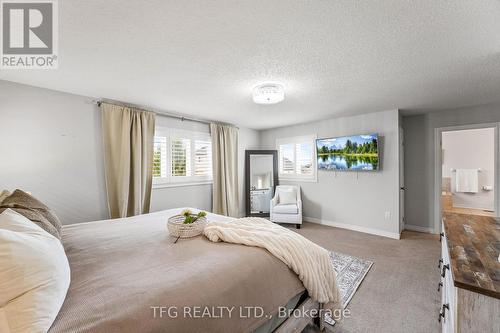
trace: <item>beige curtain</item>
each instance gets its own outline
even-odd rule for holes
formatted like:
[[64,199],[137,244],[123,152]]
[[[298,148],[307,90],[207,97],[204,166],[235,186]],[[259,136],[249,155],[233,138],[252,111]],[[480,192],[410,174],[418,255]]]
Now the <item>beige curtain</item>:
[[217,124],[211,124],[212,146],[213,172],[213,213],[235,217],[239,216],[238,179],[238,129],[232,126]]
[[152,183],[153,148],[155,124],[155,113],[127,107],[105,103],[101,103],[104,150],[105,169],[108,203],[111,218],[117,218],[149,213]]

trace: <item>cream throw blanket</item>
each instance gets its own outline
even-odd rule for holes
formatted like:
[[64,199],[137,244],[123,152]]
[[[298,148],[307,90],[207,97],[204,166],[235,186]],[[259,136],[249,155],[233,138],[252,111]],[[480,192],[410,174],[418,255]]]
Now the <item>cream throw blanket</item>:
[[325,309],[333,311],[342,307],[335,274],[328,251],[293,231],[262,218],[242,218],[227,222],[215,221],[208,223],[204,230],[205,236],[211,241],[216,242],[220,241],[264,248],[283,262],[296,273],[313,300],[323,303]]

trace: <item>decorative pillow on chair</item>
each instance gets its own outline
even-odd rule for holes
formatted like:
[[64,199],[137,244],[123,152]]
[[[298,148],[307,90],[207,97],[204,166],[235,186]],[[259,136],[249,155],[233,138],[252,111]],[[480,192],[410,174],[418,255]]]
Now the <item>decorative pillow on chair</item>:
[[7,208],[14,210],[38,225],[47,232],[59,239],[61,239],[60,235],[60,231],[62,227],[61,223],[56,215],[44,204],[29,194],[17,188],[12,194],[3,200],[0,204],[0,213]]
[[70,282],[70,270],[67,258],[61,242],[22,215],[10,209],[6,209],[0,216],[0,279],[0,332],[12,333],[37,332],[47,332],[55,319],[64,301]]
[[295,190],[289,190],[287,191],[280,191],[279,194],[279,204],[294,204],[297,202]]

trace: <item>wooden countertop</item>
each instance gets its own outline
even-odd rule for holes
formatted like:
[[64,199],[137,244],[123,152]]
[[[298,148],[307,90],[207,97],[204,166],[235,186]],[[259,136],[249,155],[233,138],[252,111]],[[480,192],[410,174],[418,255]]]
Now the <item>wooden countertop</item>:
[[470,215],[453,213],[445,213],[443,219],[451,266],[452,276],[454,281],[455,287],[466,289],[492,297],[500,299],[500,263],[498,259],[500,252],[500,219],[491,217]]

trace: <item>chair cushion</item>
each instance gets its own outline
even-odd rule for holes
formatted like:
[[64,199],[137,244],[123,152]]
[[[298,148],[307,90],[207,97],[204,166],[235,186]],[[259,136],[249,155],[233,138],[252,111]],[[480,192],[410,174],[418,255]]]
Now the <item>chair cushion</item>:
[[274,205],[273,211],[274,213],[279,214],[298,214],[298,208],[296,204],[279,204],[275,206]]
[[297,200],[297,198],[296,194],[294,190],[290,190],[284,191],[285,190],[280,190],[279,193],[279,203],[282,204],[296,204]]

